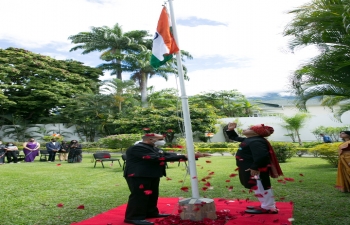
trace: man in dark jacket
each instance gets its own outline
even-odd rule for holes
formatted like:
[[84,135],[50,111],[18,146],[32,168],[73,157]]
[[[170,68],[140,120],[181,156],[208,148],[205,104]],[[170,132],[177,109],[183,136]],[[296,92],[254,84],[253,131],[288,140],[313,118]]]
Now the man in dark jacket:
[[[160,178],[166,175],[166,162],[174,161],[187,160],[187,155],[178,155],[175,153],[166,153],[154,146],[160,146],[165,145],[164,136],[159,134],[147,134],[142,138],[142,142],[132,146],[126,152],[126,166],[124,172],[124,176],[131,192],[126,209],[124,222],[127,223],[139,225],[150,225],[155,224],[144,219],[148,218],[157,218],[169,216],[169,214],[160,214],[157,206],[159,191],[159,186]],[[206,156],[209,154],[196,153],[195,158]]]
[[265,213],[271,213],[275,214],[278,213],[276,208],[274,199],[271,188],[270,176],[275,178],[281,175],[283,175],[270,143],[264,138],[271,135],[274,131],[273,127],[265,126],[262,124],[256,125],[244,130],[242,134],[247,138],[239,137],[235,130],[237,123],[229,123],[228,128],[226,132],[229,138],[235,141],[241,142],[238,150],[236,154],[236,164],[239,169],[239,178],[242,185],[246,188],[254,191],[262,206],[254,208],[249,208],[246,213],[258,214]]

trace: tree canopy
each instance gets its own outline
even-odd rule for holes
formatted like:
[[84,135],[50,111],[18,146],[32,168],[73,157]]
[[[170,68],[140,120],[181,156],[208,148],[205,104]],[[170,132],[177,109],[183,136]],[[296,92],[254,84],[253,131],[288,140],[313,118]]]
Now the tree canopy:
[[76,96],[85,93],[97,93],[99,78],[102,74],[102,70],[84,65],[80,62],[72,60],[57,60],[50,57],[38,54],[23,49],[11,48],[6,49],[0,49],[0,107],[3,115],[8,114],[15,114],[27,120],[31,123],[36,123],[42,117],[47,117],[59,109],[64,107]]
[[291,79],[291,84],[294,91],[297,96],[297,104],[301,109],[306,109],[306,102],[312,98],[317,97],[321,100],[323,105],[331,107],[340,103],[341,108],[337,115],[339,116],[346,111],[350,110],[350,105],[348,101],[350,98],[350,38],[349,30],[350,26],[350,0],[315,0],[289,12],[295,16],[291,23],[287,26],[284,32],[284,36],[291,36],[290,47],[293,50],[298,47],[311,46],[315,46],[320,50],[320,54],[313,58],[294,73]]

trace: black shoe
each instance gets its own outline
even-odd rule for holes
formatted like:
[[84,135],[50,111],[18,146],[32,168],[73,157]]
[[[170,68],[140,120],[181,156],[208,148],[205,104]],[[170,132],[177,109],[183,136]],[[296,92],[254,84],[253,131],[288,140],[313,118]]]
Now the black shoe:
[[169,214],[160,214],[152,216],[147,216],[147,218],[158,218],[167,217],[171,215]]
[[138,225],[154,225],[154,223],[152,222],[150,222],[146,220],[131,220],[125,219],[124,222],[126,223]]
[[273,210],[268,210],[264,209],[260,208],[262,209],[253,209],[245,210],[245,213],[252,214],[278,214],[278,210],[277,209]]
[[245,208],[252,210],[257,209],[261,209],[261,207],[259,206],[248,206]]

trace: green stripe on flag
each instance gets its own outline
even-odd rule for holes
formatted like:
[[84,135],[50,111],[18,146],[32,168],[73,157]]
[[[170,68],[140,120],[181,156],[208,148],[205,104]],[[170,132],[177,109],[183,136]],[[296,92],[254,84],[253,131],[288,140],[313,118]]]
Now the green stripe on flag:
[[156,68],[154,69],[158,68],[163,65],[168,61],[173,58],[173,55],[171,54],[169,55],[164,55],[164,59],[165,60],[161,61],[153,55],[151,56],[150,65],[154,68]]

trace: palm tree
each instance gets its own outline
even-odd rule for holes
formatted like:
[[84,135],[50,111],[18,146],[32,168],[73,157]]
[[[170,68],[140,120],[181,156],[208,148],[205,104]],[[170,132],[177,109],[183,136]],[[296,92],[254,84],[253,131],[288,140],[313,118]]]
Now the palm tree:
[[100,58],[105,61],[110,62],[97,66],[100,68],[112,71],[111,75],[117,75],[118,79],[122,80],[123,63],[125,55],[144,50],[145,48],[142,42],[146,36],[150,36],[147,31],[139,30],[141,31],[134,31],[123,33],[121,26],[117,23],[111,28],[106,26],[100,27],[92,27],[90,32],[81,32],[75,35],[69,36],[69,39],[73,42],[71,43],[78,44],[69,51],[74,51],[79,49],[83,50],[82,54],[87,54],[91,52],[97,51],[102,52]]
[[310,118],[310,115],[305,113],[297,113],[296,115],[289,117],[285,116],[281,116],[281,117],[284,121],[286,124],[282,126],[284,127],[289,131],[295,132],[295,133],[298,138],[299,145],[302,145],[302,142],[300,136],[299,130],[304,126],[307,119]]
[[[177,65],[176,67],[175,59],[170,60],[165,64],[159,68],[155,69],[150,65],[150,60],[152,52],[151,51],[151,42],[148,42],[147,46],[149,50],[145,50],[136,54],[132,54],[128,55],[125,59],[127,63],[126,70],[132,72],[130,79],[134,80],[134,81],[138,82],[141,94],[141,103],[143,108],[148,106],[147,98],[148,94],[147,90],[148,84],[148,79],[149,79],[155,76],[160,76],[167,80],[168,80],[168,74],[178,74]],[[182,61],[185,55],[188,59],[192,59],[192,56],[187,52],[182,50]],[[187,71],[186,67],[183,65],[184,76],[185,74],[185,79],[188,79],[186,75]]]
[[286,28],[284,35],[293,37],[289,47],[293,50],[296,48],[311,45],[316,46],[320,49],[321,53],[312,59],[306,64],[296,71],[291,79],[291,85],[297,97],[297,106],[302,109],[306,109],[306,102],[312,98],[317,97],[321,100],[323,105],[331,107],[337,104],[341,104],[341,109],[337,112],[338,118],[342,114],[350,109],[349,101],[350,97],[350,37],[349,33],[350,25],[350,0],[316,0],[288,13],[295,14],[295,18]]
[[120,114],[122,111],[122,103],[134,105],[137,105],[138,100],[134,97],[137,96],[137,89],[135,85],[134,81],[130,80],[123,81],[119,79],[112,79],[114,80],[107,81],[103,83],[102,90],[103,93],[108,94],[112,96],[115,102],[115,104],[118,108]]

